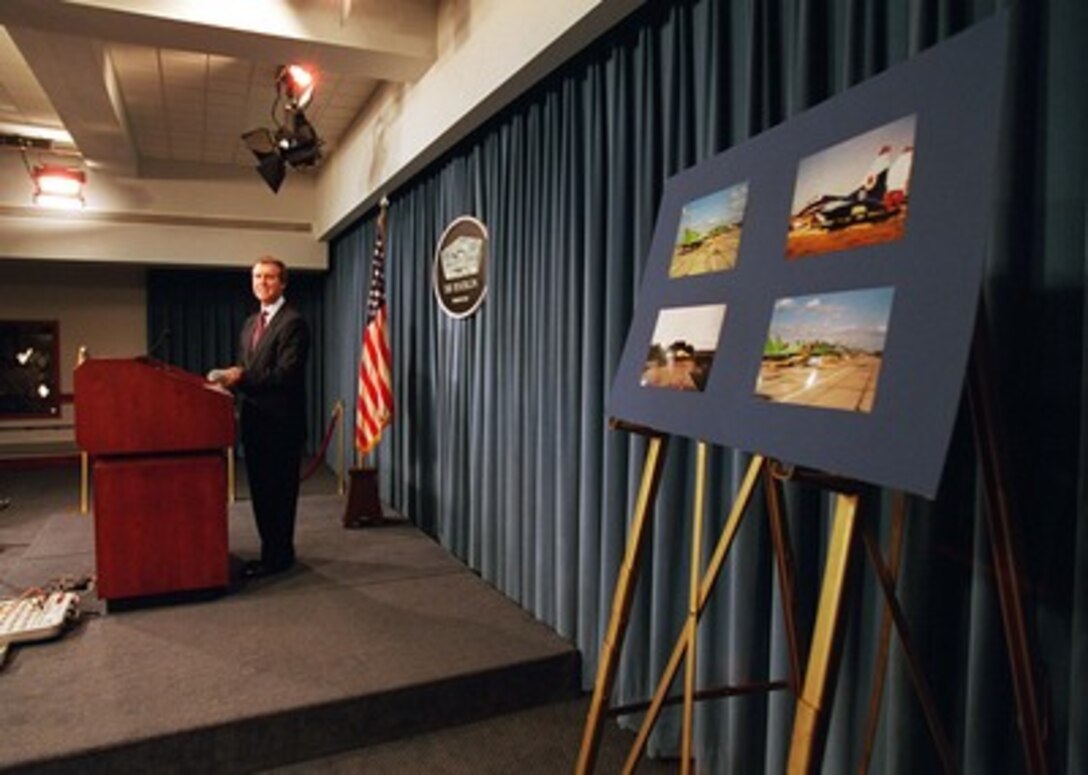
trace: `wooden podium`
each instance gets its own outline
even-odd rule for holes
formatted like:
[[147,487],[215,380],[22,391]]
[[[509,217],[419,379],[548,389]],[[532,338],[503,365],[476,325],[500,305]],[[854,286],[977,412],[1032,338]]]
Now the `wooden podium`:
[[106,601],[226,587],[229,581],[226,449],[234,444],[235,431],[232,395],[195,375],[146,358],[127,359],[87,359],[74,372],[76,442],[93,460],[93,494],[98,595]]

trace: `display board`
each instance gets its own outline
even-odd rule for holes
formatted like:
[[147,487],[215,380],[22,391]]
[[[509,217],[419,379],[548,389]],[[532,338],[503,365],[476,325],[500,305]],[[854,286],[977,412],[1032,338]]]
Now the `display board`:
[[1007,14],[999,14],[746,142],[673,177],[666,183],[635,313],[609,398],[609,414],[618,420],[761,454],[835,474],[935,497],[961,393],[992,222],[994,178],[1007,47]]

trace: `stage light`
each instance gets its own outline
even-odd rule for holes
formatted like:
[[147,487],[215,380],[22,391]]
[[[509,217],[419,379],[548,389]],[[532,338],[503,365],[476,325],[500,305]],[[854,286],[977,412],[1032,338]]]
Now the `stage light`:
[[321,159],[320,148],[321,142],[312,126],[302,111],[298,110],[292,114],[285,126],[281,127],[277,137],[277,144],[281,155],[286,162],[295,168],[311,166],[317,163]]
[[86,177],[83,171],[67,167],[51,165],[41,165],[34,167],[31,175],[34,185],[34,204],[55,209],[79,209],[84,206],[83,187],[86,181]]
[[320,161],[322,141],[306,117],[303,109],[314,97],[315,79],[311,72],[299,65],[285,65],[278,69],[276,77],[276,95],[271,112],[276,129],[256,128],[243,134],[241,139],[257,160],[257,172],[274,192],[278,191],[285,177],[287,165],[296,168],[313,166]]
[[315,87],[315,78],[309,70],[300,65],[294,64],[280,67],[277,76],[277,83],[284,96],[288,109],[297,110],[306,108],[313,99]]
[[242,137],[244,143],[257,159],[257,171],[273,191],[277,193],[285,177],[286,171],[286,163],[280,155],[280,150],[270,131],[265,128],[258,128],[245,133]]

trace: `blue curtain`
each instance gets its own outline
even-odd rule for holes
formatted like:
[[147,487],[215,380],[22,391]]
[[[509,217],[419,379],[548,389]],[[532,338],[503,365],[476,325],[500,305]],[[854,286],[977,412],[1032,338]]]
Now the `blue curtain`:
[[[377,452],[382,495],[495,586],[582,649],[587,688],[594,678],[646,447],[639,435],[609,429],[604,403],[629,323],[664,181],[670,175],[737,143],[1012,4],[979,0],[691,0],[647,5],[390,196],[387,269],[397,417]],[[991,383],[1005,408],[997,418],[1011,462],[1007,484],[1014,502],[1052,762],[1057,771],[1088,772],[1088,548],[1085,398],[1085,162],[1088,5],[1076,0],[1043,0],[1014,7],[1014,42],[993,236],[983,291],[997,358]],[[1024,766],[967,410],[958,422],[938,500],[909,499],[905,559],[899,591],[960,768],[966,772],[1022,772]],[[699,684],[708,687],[786,675],[787,655],[768,531],[758,502],[745,521],[699,630]],[[616,703],[648,698],[677,636],[686,607],[694,443],[672,440],[616,684]],[[795,703],[789,694],[705,702],[698,707],[696,753],[706,772],[783,772]],[[375,219],[372,212],[334,241],[325,299],[327,401],[352,400]],[[881,602],[868,571],[858,574],[823,770],[842,773],[858,766]],[[433,251],[445,223],[467,212],[486,222],[491,235],[489,293],[479,313],[461,322],[442,315],[429,290]],[[894,648],[871,772],[935,772],[939,766],[898,651]],[[798,565],[802,629],[810,627],[826,548],[831,498],[819,492],[789,487],[785,502]],[[731,450],[713,449],[707,531],[717,536],[749,459]],[[657,726],[649,748],[655,756],[676,754],[680,720],[672,711]],[[887,539],[890,492],[866,505]]]

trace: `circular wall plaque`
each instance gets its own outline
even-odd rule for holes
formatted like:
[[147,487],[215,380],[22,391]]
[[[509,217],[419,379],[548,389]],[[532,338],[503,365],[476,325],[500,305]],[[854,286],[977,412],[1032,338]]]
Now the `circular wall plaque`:
[[477,219],[471,216],[459,216],[447,226],[438,243],[435,255],[432,278],[435,296],[443,310],[449,315],[456,318],[464,318],[474,313],[483,301],[487,288],[487,249],[488,233],[486,227]]

